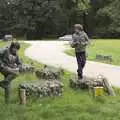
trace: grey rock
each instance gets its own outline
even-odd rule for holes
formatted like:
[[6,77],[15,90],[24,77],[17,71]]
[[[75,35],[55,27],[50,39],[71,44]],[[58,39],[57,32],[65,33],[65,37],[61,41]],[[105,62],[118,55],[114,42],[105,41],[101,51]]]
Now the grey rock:
[[29,96],[35,96],[41,98],[48,96],[58,96],[62,95],[63,89],[63,83],[59,82],[61,81],[55,80],[50,80],[52,81],[42,79],[42,80],[35,82],[21,84],[19,85],[19,89],[25,89],[26,91],[26,95]]
[[103,86],[103,81],[102,77],[101,79],[97,77],[93,77],[92,79],[92,77],[88,77],[84,76],[83,79],[84,80],[77,80],[79,79],[75,76],[73,77],[71,77],[69,81],[70,81],[70,87],[75,88],[89,89],[91,87]]
[[33,73],[35,70],[34,66],[33,66],[29,64],[23,64],[21,67],[20,71],[21,73],[25,73],[28,72]]
[[96,54],[96,59],[99,60],[103,60],[107,61],[112,62],[113,60],[111,55],[106,55]]
[[50,79],[48,80],[52,79],[55,79],[60,80],[61,78],[61,74],[62,76],[64,72],[63,69],[59,68],[57,68],[45,66],[42,70],[37,70],[36,72],[36,76],[40,79],[48,79],[46,80]]

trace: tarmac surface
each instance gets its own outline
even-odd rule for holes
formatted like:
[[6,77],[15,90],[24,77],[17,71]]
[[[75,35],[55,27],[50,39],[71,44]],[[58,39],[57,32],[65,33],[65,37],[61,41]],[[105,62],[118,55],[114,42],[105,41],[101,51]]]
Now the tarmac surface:
[[[26,49],[25,54],[25,55],[34,60],[36,60],[41,63],[43,64],[50,65],[56,67],[60,67],[72,72],[76,73],[77,69],[77,65],[76,58],[68,55],[64,53],[64,51],[66,48],[65,44],[69,43],[67,42],[69,41],[25,41],[23,42],[28,43],[32,45]],[[100,74],[104,75],[110,81],[113,86],[120,87],[120,66],[111,65],[97,62],[89,61],[87,61],[87,62],[84,69],[84,75],[92,77],[95,77]]]

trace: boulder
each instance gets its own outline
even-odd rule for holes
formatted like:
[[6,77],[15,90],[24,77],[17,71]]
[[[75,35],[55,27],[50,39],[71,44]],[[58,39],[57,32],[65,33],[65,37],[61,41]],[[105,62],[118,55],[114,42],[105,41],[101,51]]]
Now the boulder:
[[75,76],[73,77],[71,77],[69,81],[70,81],[70,86],[73,88],[79,88],[86,89],[99,86],[103,86],[103,80],[98,78],[99,77],[95,77],[91,78],[93,77],[88,77],[84,76],[82,80],[77,80],[79,79]]
[[40,79],[47,79],[45,80],[51,79],[55,79],[60,80],[61,79],[61,75],[64,73],[63,69],[59,68],[50,67],[46,66],[44,66],[44,68],[40,70],[37,70],[36,72],[36,76]]
[[29,64],[22,64],[22,66],[20,70],[21,73],[25,73],[28,72],[33,73],[35,70],[34,66],[33,66]]
[[111,55],[106,55],[96,54],[96,59],[99,60],[107,61],[112,62],[113,60]]
[[42,80],[34,82],[21,84],[19,85],[19,89],[25,89],[26,93],[26,96],[32,96],[36,97],[35,96],[40,98],[48,96],[61,96],[63,91],[63,85],[60,81],[56,80],[50,80],[52,81],[48,80],[40,79]]

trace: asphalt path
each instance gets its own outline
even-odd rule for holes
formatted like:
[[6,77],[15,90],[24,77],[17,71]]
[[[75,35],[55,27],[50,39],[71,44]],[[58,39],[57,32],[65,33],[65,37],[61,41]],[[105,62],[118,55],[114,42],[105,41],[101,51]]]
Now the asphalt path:
[[[32,59],[44,64],[49,65],[56,67],[60,67],[72,72],[76,73],[77,68],[77,64],[76,59],[75,57],[69,56],[68,55],[64,53],[64,51],[66,48],[65,44],[69,43],[66,41],[25,41],[26,43],[30,43],[31,45],[30,47],[26,49],[25,54],[27,56]],[[113,86],[120,87],[120,66],[117,66],[101,63],[91,61],[87,61],[87,62],[84,69],[84,75],[92,77],[96,77],[97,75],[101,74],[108,78],[108,79],[111,83]]]

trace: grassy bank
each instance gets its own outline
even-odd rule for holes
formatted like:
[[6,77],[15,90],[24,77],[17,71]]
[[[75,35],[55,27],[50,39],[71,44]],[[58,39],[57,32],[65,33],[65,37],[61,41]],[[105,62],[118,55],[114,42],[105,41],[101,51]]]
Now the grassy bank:
[[[105,96],[97,98],[96,99],[91,96],[87,90],[74,90],[69,87],[69,77],[72,74],[66,71],[64,76],[63,77],[62,81],[64,84],[64,92],[63,96],[59,97],[45,98],[40,100],[33,98],[31,98],[26,106],[19,105],[18,92],[18,85],[24,81],[32,81],[37,79],[35,75],[33,74],[23,74],[16,78],[12,83],[12,95],[11,102],[9,105],[5,105],[4,102],[4,94],[3,89],[0,88],[0,120],[119,120],[120,118],[120,112],[119,114],[120,108],[120,92],[118,88],[117,93],[118,96],[116,97]],[[22,58],[24,62],[28,63],[33,62],[36,68],[39,69],[43,66],[35,61],[30,60],[26,57],[24,55],[24,49],[29,46],[26,44],[22,44],[22,48],[19,53]],[[0,43],[3,46],[4,43]]]
[[[120,40],[106,40],[100,39],[102,40],[90,40],[92,41],[91,44],[87,49],[88,58],[87,58],[88,60],[101,62],[115,65],[120,65],[120,53],[119,55],[120,51]],[[100,60],[96,60],[96,54],[107,55],[113,56],[112,57],[113,61],[112,62]],[[68,55],[75,56],[74,51],[74,49],[73,49],[68,46],[66,47],[69,48],[65,50],[65,54],[66,52]]]

